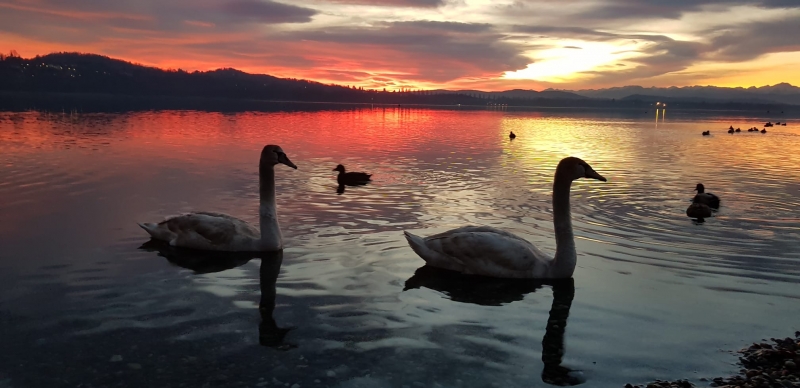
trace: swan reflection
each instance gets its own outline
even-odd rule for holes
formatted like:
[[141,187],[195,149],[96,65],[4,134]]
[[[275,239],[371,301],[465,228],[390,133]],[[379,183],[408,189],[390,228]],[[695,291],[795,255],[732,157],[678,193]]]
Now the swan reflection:
[[564,336],[571,305],[574,298],[575,288],[573,279],[542,280],[526,279],[503,279],[461,274],[457,272],[426,266],[418,268],[413,276],[406,281],[404,291],[423,287],[444,293],[454,301],[489,306],[498,306],[522,300],[526,294],[534,292],[544,286],[550,286],[553,291],[553,300],[542,344],[542,359],[544,366],[541,378],[546,383],[559,386],[572,386],[582,384],[585,380],[580,372],[561,365],[564,354]]
[[261,317],[261,321],[259,325],[259,343],[264,346],[276,348],[280,350],[286,350],[297,347],[296,345],[284,343],[284,339],[287,333],[294,328],[284,328],[278,327],[273,315],[276,302],[276,284],[282,263],[283,255],[283,251],[273,252],[260,254],[261,259],[260,274],[260,284],[261,296],[259,304],[259,312]]
[[259,311],[261,319],[259,326],[259,343],[264,346],[276,348],[280,350],[286,350],[297,347],[296,345],[283,343],[285,336],[293,328],[282,328],[278,326],[273,316],[276,302],[276,284],[282,263],[283,251],[246,253],[205,251],[174,247],[164,242],[156,240],[150,240],[138,248],[150,252],[157,252],[159,256],[166,258],[171,264],[194,271],[195,274],[205,274],[225,271],[245,264],[255,258],[261,259],[261,264],[259,272],[261,297],[259,303]]
[[155,252],[160,256],[166,258],[171,264],[194,271],[195,274],[203,274],[219,272],[238,267],[247,263],[256,256],[251,253],[240,253],[208,251],[174,247],[165,242],[153,239],[151,239],[140,246],[139,249],[149,252]]

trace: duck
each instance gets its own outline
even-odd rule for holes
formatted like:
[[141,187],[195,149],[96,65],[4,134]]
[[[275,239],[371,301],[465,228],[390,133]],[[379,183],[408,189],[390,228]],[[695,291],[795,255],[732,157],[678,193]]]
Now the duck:
[[727,131],[729,134],[732,134],[736,131],[732,128],[731,128]]
[[754,129],[753,128],[749,128],[748,131],[749,132],[753,132]]
[[338,164],[332,171],[339,171],[337,178],[337,182],[341,185],[363,185],[368,183],[371,179],[372,174],[367,174],[363,172],[346,172],[345,168],[342,164]]
[[711,130],[702,132],[703,137],[704,136],[708,136],[710,135],[710,131]]
[[731,125],[729,128],[730,131],[733,131],[734,129]]
[[788,124],[784,122],[785,123],[780,124],[783,126],[786,126]]
[[718,209],[720,205],[720,199],[715,195],[711,193],[706,193],[704,185],[701,183],[697,183],[695,190],[699,193],[694,196],[692,203],[698,203],[706,205],[714,209]]
[[760,132],[763,134],[766,134],[767,133],[766,129],[762,129]]
[[701,219],[711,217],[713,212],[709,206],[702,203],[693,202],[687,209],[686,212],[687,216],[691,218]]
[[577,157],[568,157],[561,160],[557,166],[554,179],[552,200],[555,236],[557,249],[554,257],[547,255],[526,240],[506,231],[487,226],[465,226],[427,237],[421,237],[404,230],[405,237],[412,250],[424,260],[428,266],[455,271],[460,273],[502,278],[556,279],[572,278],[576,265],[577,257],[570,212],[570,189],[572,181],[582,178],[589,178],[605,182],[607,179],[595,171],[588,163]]
[[768,122],[763,126],[767,127],[771,127],[774,125],[770,122]]
[[516,138],[516,136],[512,130],[509,135],[509,138],[512,140]]
[[213,251],[244,252],[278,251],[283,249],[282,236],[277,217],[274,172],[274,166],[281,164],[297,169],[279,145],[267,145],[262,149],[259,165],[259,183],[260,197],[259,216],[260,230],[244,221],[226,214],[209,212],[194,212],[166,218],[165,220],[157,223],[138,223],[153,239],[169,242],[171,246]]
[[736,128],[735,132],[741,132],[741,129],[740,128]]

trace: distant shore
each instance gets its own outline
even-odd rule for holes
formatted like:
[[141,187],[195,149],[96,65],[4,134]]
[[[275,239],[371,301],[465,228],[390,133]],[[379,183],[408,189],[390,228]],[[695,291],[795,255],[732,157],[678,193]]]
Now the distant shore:
[[[272,100],[177,96],[155,96],[100,93],[78,93],[11,91],[0,91],[0,110],[9,111],[82,112],[117,112],[159,110],[191,110],[229,112],[260,111],[302,111],[374,108],[403,108],[508,111],[539,111],[544,110],[606,112],[620,112],[627,116],[641,117],[654,115],[655,110],[646,103],[636,104],[631,103],[602,106],[595,104],[581,104],[573,102],[568,104],[524,105],[496,104],[431,104],[409,103],[404,104],[324,101],[302,101]],[[738,106],[738,104],[707,104],[701,107],[683,107],[670,109],[672,113],[679,112],[725,112],[730,114],[761,115],[767,117],[780,119],[782,115],[790,116],[800,113],[800,107],[795,110],[793,106],[783,107],[784,111],[773,111],[760,106]]]

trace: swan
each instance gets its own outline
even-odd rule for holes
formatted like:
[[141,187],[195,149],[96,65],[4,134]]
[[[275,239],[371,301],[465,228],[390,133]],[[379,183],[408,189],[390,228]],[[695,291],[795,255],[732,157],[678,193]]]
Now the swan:
[[720,199],[715,195],[711,193],[706,193],[704,185],[702,183],[698,183],[695,190],[699,193],[693,198],[692,202],[706,205],[714,209],[718,209],[720,205]]
[[337,182],[341,185],[363,185],[369,182],[371,179],[372,174],[367,174],[363,172],[346,172],[345,167],[340,164],[331,171],[338,171]]
[[173,246],[204,250],[225,251],[275,251],[283,249],[281,231],[277,220],[274,174],[274,166],[281,163],[297,170],[297,165],[293,164],[278,145],[267,145],[262,149],[259,166],[259,179],[260,199],[259,214],[261,231],[242,220],[225,214],[206,212],[196,212],[170,217],[159,223],[139,223],[139,226],[149,233],[153,239],[167,241]]
[[591,178],[606,182],[606,178],[595,172],[589,164],[576,157],[568,157],[561,160],[556,168],[552,199],[557,250],[554,258],[549,257],[529,242],[511,233],[488,226],[466,226],[423,238],[406,231],[404,233],[409,245],[430,266],[452,270],[463,273],[504,278],[536,278],[540,279],[569,278],[573,275],[577,260],[570,213],[569,193],[572,181],[581,178]]

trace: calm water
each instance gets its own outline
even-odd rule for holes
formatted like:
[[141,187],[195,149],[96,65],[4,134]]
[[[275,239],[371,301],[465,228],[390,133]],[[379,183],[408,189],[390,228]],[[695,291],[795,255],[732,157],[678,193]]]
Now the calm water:
[[[574,368],[587,386],[618,386],[660,378],[711,378],[737,371],[732,351],[764,337],[789,335],[800,328],[800,168],[800,117],[727,117],[725,112],[686,115],[670,112],[665,121],[641,113],[448,111],[384,108],[284,113],[147,112],[119,114],[50,115],[41,113],[0,113],[0,387],[106,386],[497,387],[547,386],[543,378]],[[573,186],[573,213],[579,260],[573,283],[545,285],[530,282],[486,281],[421,270],[422,262],[406,244],[401,232],[406,228],[426,235],[469,223],[497,226],[525,237],[548,252],[555,251],[549,194],[556,162],[569,154],[583,158],[610,182],[578,181]],[[198,255],[151,244],[136,222],[160,220],[163,216],[191,210],[222,211],[257,223],[257,159],[263,145],[279,143],[300,169],[276,167],[280,220],[287,247],[282,255],[220,257]],[[723,199],[721,211],[701,225],[684,215],[698,181]],[[374,173],[374,183],[336,194],[335,164]],[[725,134],[728,125],[742,128],[788,118],[789,126],[770,128],[768,134]],[[512,129],[519,137],[511,143],[506,136]]]

